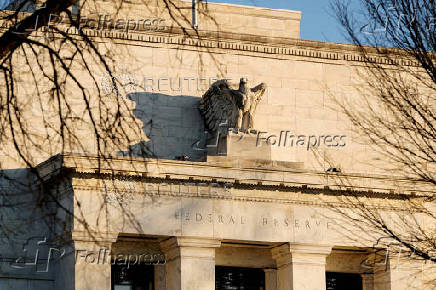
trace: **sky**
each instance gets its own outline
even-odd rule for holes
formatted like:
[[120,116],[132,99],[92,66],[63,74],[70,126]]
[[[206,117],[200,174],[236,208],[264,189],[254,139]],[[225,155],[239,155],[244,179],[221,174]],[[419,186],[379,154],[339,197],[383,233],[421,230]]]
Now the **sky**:
[[[263,7],[277,9],[297,10],[302,12],[301,29],[301,38],[304,39],[321,41],[345,43],[349,41],[344,37],[340,28],[333,16],[330,6],[330,0],[208,0],[208,2],[216,2]],[[11,0],[0,0],[0,9],[7,4]]]
[[0,0],[0,9],[2,9],[6,7],[9,2],[11,2],[11,0]]

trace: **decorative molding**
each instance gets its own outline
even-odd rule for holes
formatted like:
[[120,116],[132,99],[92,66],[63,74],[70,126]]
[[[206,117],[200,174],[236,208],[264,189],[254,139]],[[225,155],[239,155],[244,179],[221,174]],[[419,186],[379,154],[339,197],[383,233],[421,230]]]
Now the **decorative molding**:
[[[50,178],[47,174],[51,175],[60,172],[48,173],[47,169],[63,167],[64,169],[83,174],[89,173],[110,176],[117,175],[121,176],[125,175],[134,178],[154,178],[172,180],[184,180],[196,182],[207,182],[230,183],[240,186],[247,186],[255,188],[262,188],[262,186],[275,186],[279,188],[298,188],[306,190],[312,190],[347,192],[364,192],[371,196],[377,196],[378,193],[398,196],[402,194],[417,197],[428,197],[434,194],[433,185],[421,181],[389,176],[356,174],[342,174],[296,169],[291,166],[286,168],[286,162],[278,164],[274,163],[264,163],[260,167],[255,161],[238,163],[230,162],[196,162],[156,159],[150,158],[132,158],[124,157],[99,159],[95,156],[71,155],[57,155],[38,165],[38,169],[45,173],[46,178]],[[348,181],[347,185],[338,185],[340,181]],[[52,162],[60,164],[53,166]]]
[[[328,197],[321,199],[316,196],[307,194],[304,198],[300,193],[302,189],[299,187],[293,187],[294,192],[296,193],[294,197],[281,198],[279,197],[273,197],[269,195],[264,197],[260,196],[245,196],[234,194],[230,196],[212,195],[202,195],[187,193],[176,194],[169,192],[162,192],[155,194],[144,191],[135,191],[135,194],[154,197],[194,198],[205,199],[228,200],[247,202],[254,202],[271,203],[291,205],[297,205],[310,206],[324,208],[348,208],[352,207],[349,201],[345,203],[340,201],[340,199],[336,199],[335,201],[328,201]],[[414,210],[400,205],[396,206],[391,205],[385,206],[381,203],[372,206],[368,205],[367,208],[373,208],[383,210],[390,210],[411,212]],[[92,191],[102,192],[102,187],[82,185],[75,185],[73,190]],[[121,194],[132,194],[129,191],[116,189]],[[268,191],[280,191],[280,188],[276,189],[271,189]],[[252,190],[256,189],[253,185]],[[319,190],[317,194],[320,194]]]
[[[364,63],[365,59],[359,53],[356,46],[349,44],[330,43],[326,42],[277,37],[269,37],[246,34],[236,34],[228,32],[214,31],[195,31],[188,28],[184,29],[185,33],[179,28],[172,28],[164,32],[140,31],[130,31],[129,33],[116,31],[82,29],[83,34],[91,38],[99,38],[103,41],[106,40],[119,40],[126,41],[125,44],[132,42],[136,45],[140,44],[151,45],[159,45],[183,47],[184,49],[207,50],[229,51],[260,54],[272,57],[300,57],[341,62],[351,62]],[[387,65],[420,66],[416,61],[399,56],[397,60],[392,60],[374,53],[370,60],[375,63]],[[68,32],[73,37],[79,35],[77,29],[66,25],[64,32]],[[43,37],[46,29],[42,29],[33,35],[35,37]],[[0,26],[0,31],[4,31],[10,28],[10,25],[6,25],[2,22]]]
[[[102,193],[104,189],[114,192],[114,184],[102,181],[115,179],[120,186],[115,188],[117,193],[129,195],[125,202],[140,195],[149,196],[184,197],[194,198],[302,205],[327,208],[334,207],[354,207],[350,202],[342,202],[342,198],[350,194],[368,199],[368,206],[379,209],[403,211],[410,211],[410,207],[404,206],[404,202],[411,196],[424,199],[432,195],[431,186],[426,193],[425,185],[417,181],[394,179],[389,177],[354,175],[335,175],[335,179],[331,180],[329,173],[306,171],[289,168],[277,167],[268,168],[267,163],[261,168],[239,167],[234,164],[202,162],[194,162],[138,158],[117,158],[101,160],[95,157],[68,155],[57,155],[39,165],[37,169],[47,182],[54,180],[61,174],[67,174],[73,179],[72,190],[91,191]],[[217,191],[204,192],[206,183],[227,183],[227,188],[231,189],[230,194],[221,194]],[[146,184],[174,184],[183,188],[177,192],[166,186],[150,191]],[[355,185],[346,188],[335,186],[334,181],[340,178],[351,179]],[[185,190],[187,185],[200,187],[200,190]],[[395,203],[389,203],[377,202],[384,199],[389,199]]]

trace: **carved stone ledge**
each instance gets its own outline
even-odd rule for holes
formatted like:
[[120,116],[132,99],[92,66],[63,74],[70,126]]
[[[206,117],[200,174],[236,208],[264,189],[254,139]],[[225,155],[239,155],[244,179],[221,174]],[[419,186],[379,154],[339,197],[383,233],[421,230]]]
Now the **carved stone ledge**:
[[[196,49],[205,49],[210,51],[211,49],[241,51],[259,54],[269,55],[275,57],[291,56],[320,59],[335,61],[365,62],[365,59],[356,51],[356,47],[351,45],[293,39],[286,38],[272,37],[263,38],[256,35],[244,35],[238,34],[237,37],[227,33],[207,32],[199,39],[194,32],[190,37],[176,33],[176,29],[172,30],[173,34],[166,33],[140,32],[128,32],[96,31],[83,28],[82,32],[89,37],[94,37],[121,40],[129,42],[143,42],[148,44],[156,44],[168,46],[183,47],[192,47]],[[399,56],[396,61],[396,65],[409,66],[420,66],[416,61]],[[384,57],[376,55],[374,50],[373,62],[381,64],[389,64],[388,59]],[[0,22],[0,31],[4,31],[11,27]],[[73,36],[78,34],[76,29],[70,29],[69,34]],[[33,35],[34,37],[43,36],[43,30]],[[66,27],[64,32],[68,32]]]
[[[430,196],[434,194],[433,187],[425,182],[414,180],[410,180],[388,176],[375,176],[359,174],[336,174],[288,168],[282,166],[274,167],[253,167],[242,163],[237,167],[232,163],[197,162],[166,160],[143,158],[107,158],[99,161],[98,157],[75,155],[57,155],[37,166],[37,170],[48,180],[64,172],[72,172],[76,174],[84,174],[99,175],[100,170],[110,171],[115,175],[122,175],[134,177],[140,177],[153,175],[154,178],[164,179],[189,180],[195,182],[201,182],[212,180],[219,182],[230,182],[236,186],[245,185],[260,188],[265,185],[292,189],[293,188],[308,192],[329,192],[346,195],[351,193],[369,197],[391,197],[395,199],[400,199],[404,196],[412,195],[417,198]],[[341,179],[346,179],[349,185],[345,188],[337,185]]]

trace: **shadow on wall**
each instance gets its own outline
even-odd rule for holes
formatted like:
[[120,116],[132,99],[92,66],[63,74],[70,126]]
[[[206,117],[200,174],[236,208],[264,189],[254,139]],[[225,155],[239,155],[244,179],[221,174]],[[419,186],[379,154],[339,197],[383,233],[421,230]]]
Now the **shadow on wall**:
[[205,132],[203,120],[198,109],[200,98],[196,97],[183,95],[173,96],[157,93],[138,92],[127,95],[128,99],[134,101],[136,104],[134,115],[143,122],[143,131],[151,141],[142,141],[134,145],[130,146],[129,151],[123,151],[118,154],[122,156],[149,157],[165,159],[177,159],[195,161],[205,161],[206,152],[202,145],[206,142],[207,135]]
[[[53,223],[57,212],[49,197],[41,193],[40,188],[35,182],[36,178],[29,169],[21,168],[0,170],[0,289],[53,289],[54,273],[55,267],[49,267],[49,262],[46,258],[49,254],[56,228]],[[59,229],[65,224],[59,223]],[[53,250],[52,257],[57,257]]]

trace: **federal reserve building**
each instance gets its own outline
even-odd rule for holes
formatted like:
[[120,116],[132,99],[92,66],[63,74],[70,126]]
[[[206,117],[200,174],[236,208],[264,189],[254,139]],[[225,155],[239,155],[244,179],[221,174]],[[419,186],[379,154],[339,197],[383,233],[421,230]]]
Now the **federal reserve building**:
[[[302,21],[309,12],[292,10],[293,1],[282,3],[286,9],[261,8],[268,1],[228,1],[224,4],[207,1],[156,0],[4,1],[0,16],[0,290],[383,290],[436,289],[436,71],[434,23],[428,21],[436,11],[433,1],[362,1],[373,21],[351,30],[353,21],[343,3],[336,3],[333,10],[350,37],[347,43],[303,39],[302,32],[315,24]],[[414,17],[400,9],[417,6]]]

